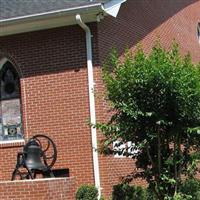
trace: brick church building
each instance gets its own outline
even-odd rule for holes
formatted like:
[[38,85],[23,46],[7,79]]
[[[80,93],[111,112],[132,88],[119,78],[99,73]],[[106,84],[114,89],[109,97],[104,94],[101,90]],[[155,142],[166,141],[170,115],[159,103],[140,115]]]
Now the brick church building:
[[[1,99],[0,110],[0,200],[17,199],[23,200],[44,199],[74,199],[75,190],[82,184],[94,184],[105,197],[110,196],[113,185],[118,183],[120,178],[134,169],[134,161],[129,158],[99,155],[96,150],[98,141],[102,136],[96,129],[89,126],[87,122],[106,121],[109,117],[108,108],[103,97],[104,89],[101,73],[101,68],[108,54],[112,48],[116,48],[122,57],[127,47],[133,52],[138,43],[142,44],[146,53],[150,50],[155,40],[159,37],[162,44],[168,48],[174,38],[180,45],[181,53],[185,54],[190,51],[194,62],[200,61],[200,0],[84,0],[80,1],[68,0],[0,0],[0,76],[1,80],[0,95]],[[53,169],[69,169],[69,177],[60,178],[10,181],[12,173],[15,167],[17,152],[21,151],[23,146],[35,134],[44,134],[50,137],[55,143],[57,147],[57,160]],[[10,133],[10,127],[15,127],[15,133]],[[134,180],[139,184],[143,184],[143,180]]]

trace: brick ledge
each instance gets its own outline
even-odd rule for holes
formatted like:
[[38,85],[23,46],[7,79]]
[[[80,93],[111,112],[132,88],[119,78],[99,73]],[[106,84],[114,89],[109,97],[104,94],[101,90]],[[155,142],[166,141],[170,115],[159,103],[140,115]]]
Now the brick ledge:
[[16,147],[24,146],[25,144],[25,140],[23,139],[20,140],[6,141],[5,142],[1,141],[0,144],[0,148],[3,148]]

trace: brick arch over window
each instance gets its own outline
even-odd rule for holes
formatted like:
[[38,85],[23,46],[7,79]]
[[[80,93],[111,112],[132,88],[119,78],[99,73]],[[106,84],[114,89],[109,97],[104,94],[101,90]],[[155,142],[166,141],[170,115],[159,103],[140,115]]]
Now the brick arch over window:
[[199,45],[200,43],[200,22],[198,22],[197,29],[197,34]]
[[21,113],[21,105],[20,84],[20,78],[18,73],[12,62],[7,59],[8,58],[4,58],[0,60],[0,141],[11,141],[21,139],[23,138],[22,130]]

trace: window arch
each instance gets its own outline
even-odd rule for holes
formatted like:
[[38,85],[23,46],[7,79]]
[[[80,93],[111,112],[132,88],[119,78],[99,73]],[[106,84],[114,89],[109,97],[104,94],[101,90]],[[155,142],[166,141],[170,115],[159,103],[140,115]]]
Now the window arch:
[[197,34],[199,45],[200,43],[200,21],[197,26]]
[[2,59],[0,63],[0,141],[4,141],[21,139],[23,138],[21,122],[21,105],[20,86],[20,80],[19,75],[12,63],[8,60],[6,59]]

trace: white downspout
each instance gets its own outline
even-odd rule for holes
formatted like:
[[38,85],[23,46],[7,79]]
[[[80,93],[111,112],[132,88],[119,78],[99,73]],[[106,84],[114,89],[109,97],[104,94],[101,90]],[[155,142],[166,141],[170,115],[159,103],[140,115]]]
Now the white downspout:
[[[80,15],[78,13],[76,16],[76,20],[79,26],[85,31],[86,35],[86,42],[87,56],[87,60],[88,80],[89,98],[90,118],[90,123],[92,124],[96,124],[95,102],[94,91],[94,80],[93,73],[92,54],[92,47],[91,36],[92,38],[91,32],[89,28],[82,20]],[[98,195],[99,193],[98,199],[100,199],[101,194],[100,181],[99,162],[98,158],[97,145],[97,135],[96,128],[92,126],[91,127],[92,146],[93,156],[93,167],[94,173],[95,185],[98,190]]]

